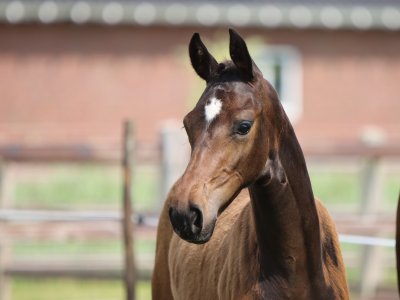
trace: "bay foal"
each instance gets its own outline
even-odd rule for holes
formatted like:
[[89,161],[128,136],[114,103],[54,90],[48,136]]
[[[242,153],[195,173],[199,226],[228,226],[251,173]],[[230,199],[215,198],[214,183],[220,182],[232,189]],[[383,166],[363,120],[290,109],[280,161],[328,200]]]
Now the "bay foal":
[[195,108],[183,120],[191,147],[191,159],[184,173],[171,189],[160,219],[158,230],[155,266],[152,283],[153,299],[207,300],[222,299],[349,299],[344,266],[334,223],[322,204],[314,198],[303,154],[291,125],[272,86],[266,81],[251,58],[244,40],[234,31],[230,29],[230,54],[232,61],[218,63],[208,51],[196,32],[190,41],[189,52],[192,64],[198,75],[206,81],[207,85]]

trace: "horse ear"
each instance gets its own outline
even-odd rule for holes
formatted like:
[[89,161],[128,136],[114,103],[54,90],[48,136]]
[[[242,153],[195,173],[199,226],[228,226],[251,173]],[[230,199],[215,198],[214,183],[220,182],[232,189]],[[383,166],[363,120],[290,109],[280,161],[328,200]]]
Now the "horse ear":
[[230,55],[233,62],[236,66],[241,72],[248,80],[252,80],[254,76],[253,69],[253,62],[248,50],[245,42],[241,36],[234,30],[230,28],[229,30],[230,38]]
[[208,82],[212,76],[216,71],[218,67],[218,64],[214,57],[210,54],[200,38],[200,36],[198,33],[194,33],[191,39],[189,46],[189,53],[192,65],[197,74],[202,78]]

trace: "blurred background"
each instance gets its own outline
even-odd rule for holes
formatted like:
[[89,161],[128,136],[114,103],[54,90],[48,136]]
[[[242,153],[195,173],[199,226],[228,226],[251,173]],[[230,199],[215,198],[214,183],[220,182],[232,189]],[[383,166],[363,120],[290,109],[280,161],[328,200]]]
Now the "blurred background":
[[182,172],[188,157],[189,146],[182,125],[183,116],[193,107],[205,86],[191,68],[186,48],[193,32],[199,32],[211,53],[220,60],[228,58],[228,26],[236,28],[246,40],[254,59],[268,80],[274,85],[293,124],[306,156],[315,195],[322,199],[335,219],[340,234],[352,299],[397,299],[394,248],[394,221],[400,186],[400,3],[396,0],[348,0],[184,1],[162,0],[148,1],[0,0],[0,300],[115,300],[124,298],[122,275],[124,266],[121,224],[123,179],[121,167],[124,119],[134,123],[133,206],[135,212],[134,249],[137,273],[136,299],[150,299],[150,280],[154,257],[157,218],[169,187]]

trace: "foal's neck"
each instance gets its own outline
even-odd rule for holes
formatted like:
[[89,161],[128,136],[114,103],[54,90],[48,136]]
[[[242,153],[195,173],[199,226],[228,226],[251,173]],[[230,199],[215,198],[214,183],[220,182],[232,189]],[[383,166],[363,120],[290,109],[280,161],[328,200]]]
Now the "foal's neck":
[[306,297],[310,296],[319,290],[319,283],[317,279],[322,278],[321,247],[319,221],[310,181],[303,154],[291,125],[288,122],[278,140],[279,148],[270,152],[265,175],[249,187],[254,217],[256,232],[260,250],[260,259],[263,275],[267,281],[271,278],[278,278],[287,284],[290,290],[297,287],[310,287]]

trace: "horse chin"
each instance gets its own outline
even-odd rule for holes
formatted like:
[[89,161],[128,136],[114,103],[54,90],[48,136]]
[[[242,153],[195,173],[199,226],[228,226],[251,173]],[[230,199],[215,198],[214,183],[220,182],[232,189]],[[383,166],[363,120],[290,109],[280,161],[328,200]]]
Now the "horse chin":
[[187,237],[183,237],[178,233],[179,236],[184,240],[190,243],[197,244],[204,244],[208,242],[211,238],[213,234],[215,226],[216,220],[217,219],[215,219],[204,228],[203,229],[199,234],[189,238]]

